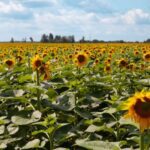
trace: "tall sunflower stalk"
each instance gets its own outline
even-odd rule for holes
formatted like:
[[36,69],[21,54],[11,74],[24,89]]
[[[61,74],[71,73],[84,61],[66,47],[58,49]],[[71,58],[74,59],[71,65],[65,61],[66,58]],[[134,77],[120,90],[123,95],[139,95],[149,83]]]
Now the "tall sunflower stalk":
[[[39,70],[42,64],[42,59],[39,59],[41,58],[37,55],[33,58],[32,63],[32,67],[35,71],[36,69],[36,85],[39,86],[40,86],[40,74]],[[40,95],[40,91],[38,88],[37,91],[37,106],[40,111],[41,109]]]
[[[37,89],[37,101],[38,109],[41,110],[41,106],[40,97],[40,91],[41,90]],[[40,79],[39,70],[37,68],[36,73],[36,83],[39,88],[40,85]]]

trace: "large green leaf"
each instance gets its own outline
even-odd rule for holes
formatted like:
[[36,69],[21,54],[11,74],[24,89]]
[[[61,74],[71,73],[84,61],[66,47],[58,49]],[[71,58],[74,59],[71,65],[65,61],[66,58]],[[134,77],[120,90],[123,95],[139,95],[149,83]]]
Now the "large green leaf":
[[54,98],[58,95],[56,91],[53,89],[51,88],[50,87],[46,93],[49,97],[50,99]]
[[12,116],[11,121],[16,125],[27,125],[35,122],[40,120],[41,116],[41,112],[37,111],[34,111],[31,116],[30,118],[25,117],[20,115],[21,116]]
[[78,107],[77,106],[74,110],[78,115],[85,119],[91,119],[92,117],[92,116],[90,112],[85,110]]
[[67,148],[60,147],[55,149],[53,150],[70,150]]
[[39,139],[35,139],[31,141],[29,141],[24,147],[23,145],[22,149],[27,149],[38,148],[40,145],[40,140]]
[[137,128],[139,127],[137,123],[134,122],[130,119],[126,119],[122,117],[121,117],[119,121],[120,125],[129,125],[133,126]]
[[66,111],[71,111],[75,106],[75,97],[74,93],[69,93],[62,95],[57,98],[57,104],[48,104],[55,109]]
[[87,149],[88,150],[120,150],[119,143],[120,142],[111,142],[97,141],[88,141],[80,140],[76,140],[76,143],[77,145]]
[[10,135],[12,135],[18,132],[19,128],[19,127],[14,124],[9,124],[7,127],[7,129]]
[[5,130],[5,126],[3,125],[1,125],[0,128],[0,134],[3,134]]

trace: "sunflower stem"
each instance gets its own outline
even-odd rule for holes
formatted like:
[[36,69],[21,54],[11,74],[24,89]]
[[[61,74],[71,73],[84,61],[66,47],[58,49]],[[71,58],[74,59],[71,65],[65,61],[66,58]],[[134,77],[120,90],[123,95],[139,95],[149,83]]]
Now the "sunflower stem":
[[140,150],[144,150],[144,134],[145,133],[141,132],[140,139]]
[[28,67],[30,71],[31,66],[30,61],[30,56],[28,52]]
[[[41,109],[40,98],[40,92],[38,88],[37,90],[37,101],[38,109],[40,110]],[[40,86],[40,79],[39,74],[39,70],[37,68],[36,72],[37,78],[37,86]]]

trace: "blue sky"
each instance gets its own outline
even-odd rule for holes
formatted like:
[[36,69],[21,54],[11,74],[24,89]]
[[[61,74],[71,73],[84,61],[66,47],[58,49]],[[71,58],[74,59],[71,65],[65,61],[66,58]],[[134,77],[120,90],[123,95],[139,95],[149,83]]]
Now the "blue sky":
[[45,33],[47,34],[51,33],[61,35],[74,35],[78,41],[83,35],[87,39],[112,40],[118,40],[120,39],[130,41],[134,41],[138,40],[141,41],[145,40],[150,37],[150,0],[92,0],[0,0],[0,41],[9,41],[12,36],[16,40],[20,40],[26,37],[28,40],[31,35],[35,40],[40,40],[41,34]]

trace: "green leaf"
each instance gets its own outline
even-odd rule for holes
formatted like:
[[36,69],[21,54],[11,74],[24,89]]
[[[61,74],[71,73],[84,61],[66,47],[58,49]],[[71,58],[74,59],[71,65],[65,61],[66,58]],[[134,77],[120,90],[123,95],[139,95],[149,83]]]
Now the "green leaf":
[[24,92],[21,88],[20,90],[13,90],[15,97],[21,97],[25,92],[25,90]]
[[31,118],[26,118],[22,116],[12,116],[11,120],[14,124],[19,125],[26,125],[30,124],[34,122]]
[[0,149],[6,149],[7,147],[8,146],[4,143],[1,143],[0,145]]
[[140,83],[138,84],[146,85],[150,86],[150,79],[142,79],[136,82]]
[[23,75],[18,78],[18,82],[21,83],[32,82],[32,76],[30,75]]
[[96,132],[103,131],[111,133],[115,135],[114,130],[113,129],[103,125],[103,126],[90,125],[86,130],[86,132],[90,132],[91,133]]
[[[21,140],[23,138],[6,138],[8,139],[4,139],[0,140],[0,146],[7,146],[7,144],[8,144]],[[6,145],[4,145],[4,144],[5,144]]]
[[10,135],[12,135],[18,132],[19,128],[19,127],[14,124],[9,124],[7,127],[7,129]]
[[1,125],[0,128],[0,134],[3,134],[5,130],[5,126],[3,125]]
[[39,111],[34,111],[32,114],[31,119],[33,119],[35,121],[41,120],[40,119],[42,115],[43,114]]
[[80,146],[89,150],[120,150],[119,146],[119,142],[110,142],[96,141],[88,141],[80,140],[76,140],[76,144],[79,146]]
[[22,149],[26,149],[39,148],[40,140],[39,139],[35,139],[31,141],[29,141],[24,147],[23,145]]
[[52,126],[50,127],[45,131],[49,134],[51,134],[55,129],[56,128]]
[[50,99],[54,98],[58,95],[56,91],[54,89],[50,88],[49,88],[46,94],[48,95]]
[[118,110],[115,108],[107,108],[109,109],[105,109],[102,113],[102,114],[105,113],[112,114],[116,112]]
[[7,119],[6,118],[8,117],[4,116],[1,116],[0,119],[0,125],[7,124],[11,121]]
[[7,85],[6,81],[2,80],[0,80],[0,87]]
[[87,111],[78,107],[77,106],[74,110],[78,115],[85,119],[91,119],[92,117],[92,116],[89,111]]
[[139,128],[138,125],[139,124],[137,124],[130,119],[126,119],[122,117],[119,121],[120,125],[129,125],[133,126],[137,128]]
[[70,149],[66,148],[58,147],[60,148],[53,149],[56,150],[68,150]]
[[58,104],[57,105],[53,104],[50,106],[56,109],[62,110],[65,111],[71,111],[75,106],[75,97],[74,93],[66,93],[68,94],[62,95],[59,97],[58,96],[57,102],[58,100]]
[[23,97],[9,97],[4,99],[6,99],[6,100],[10,102],[11,101],[19,102],[24,103],[29,103],[29,100],[27,98]]
[[27,125],[35,122],[40,120],[41,116],[41,113],[39,111],[35,111],[35,113],[34,111],[31,117],[32,118],[28,118],[23,116],[12,116],[11,121],[16,125]]

